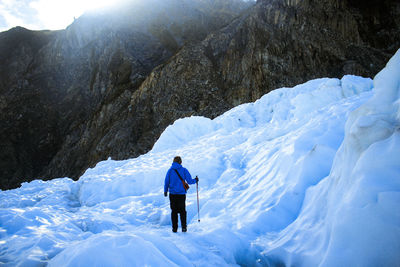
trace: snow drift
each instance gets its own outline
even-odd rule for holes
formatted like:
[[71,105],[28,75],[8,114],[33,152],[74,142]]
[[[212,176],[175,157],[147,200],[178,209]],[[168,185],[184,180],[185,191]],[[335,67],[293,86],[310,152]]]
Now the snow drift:
[[[0,192],[0,264],[7,266],[86,266],[91,265],[114,266],[175,266],[225,266],[229,265],[264,266],[400,266],[400,260],[400,127],[400,52],[399,51],[373,80],[354,76],[346,76],[341,79],[317,79],[295,87],[276,89],[255,102],[239,106],[212,120],[200,117],[192,117],[179,120],[165,130],[151,152],[138,158],[124,161],[107,160],[90,169],[76,182],[66,178],[44,182],[39,180],[24,184],[18,189]],[[192,174],[199,176],[201,224],[197,222],[196,190],[190,189],[187,197],[188,233],[171,233],[169,203],[163,195],[164,176],[175,155],[181,155],[184,165]]]

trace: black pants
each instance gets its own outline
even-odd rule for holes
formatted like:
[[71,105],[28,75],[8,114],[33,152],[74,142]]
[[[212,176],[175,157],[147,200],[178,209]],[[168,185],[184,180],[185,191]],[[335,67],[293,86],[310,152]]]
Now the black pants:
[[185,205],[186,195],[181,195],[169,194],[170,203],[171,211],[171,215],[172,227],[175,232],[178,228],[178,212],[180,215],[181,225],[182,229],[186,229],[187,225],[186,220],[187,213],[186,212]]

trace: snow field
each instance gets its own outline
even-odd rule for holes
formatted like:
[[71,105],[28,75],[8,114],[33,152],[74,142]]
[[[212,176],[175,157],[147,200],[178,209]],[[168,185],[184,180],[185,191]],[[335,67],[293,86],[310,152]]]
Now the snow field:
[[[277,89],[253,103],[241,105],[212,120],[201,117],[192,117],[178,120],[165,130],[150,152],[135,159],[120,161],[107,160],[90,169],[76,182],[66,178],[25,183],[18,189],[0,192],[0,266],[94,266],[232,266],[239,265],[254,266],[283,265],[316,266],[398,266],[400,246],[400,156],[400,113],[399,109],[400,85],[400,51],[373,80],[354,76],[345,76],[341,79],[317,79],[295,87]],[[187,196],[188,233],[171,233],[169,202],[163,195],[163,184],[165,175],[175,155],[180,155],[191,174],[199,176],[200,211],[201,223],[197,222],[196,186],[192,185]]]

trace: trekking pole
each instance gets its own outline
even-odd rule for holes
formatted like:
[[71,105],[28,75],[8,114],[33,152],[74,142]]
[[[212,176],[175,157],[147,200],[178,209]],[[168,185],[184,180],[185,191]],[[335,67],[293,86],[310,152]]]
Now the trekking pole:
[[[200,222],[199,207],[199,200],[198,185],[198,180],[196,183],[197,196],[197,200],[198,214],[198,222]],[[196,177],[197,179],[197,176]]]

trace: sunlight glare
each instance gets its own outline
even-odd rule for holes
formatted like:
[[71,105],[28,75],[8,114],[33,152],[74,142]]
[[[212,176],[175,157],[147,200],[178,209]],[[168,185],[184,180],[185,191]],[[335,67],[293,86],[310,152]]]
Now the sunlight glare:
[[87,11],[93,12],[99,10],[118,5],[125,0],[60,0],[56,1],[52,0],[39,0],[30,3],[30,6],[37,10],[38,16],[44,27],[54,30],[57,29],[62,29],[66,27],[73,22],[73,20],[77,18]]

